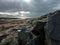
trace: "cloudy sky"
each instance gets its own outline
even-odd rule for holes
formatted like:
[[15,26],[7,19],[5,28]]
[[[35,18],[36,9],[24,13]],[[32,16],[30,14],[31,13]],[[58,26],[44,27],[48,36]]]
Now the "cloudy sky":
[[[47,13],[55,11],[55,10],[59,10],[60,8],[60,0],[0,0],[0,13],[1,17],[2,15],[6,16],[6,15],[10,16],[13,15],[15,17],[38,17],[42,15],[47,14]],[[23,13],[23,14],[22,15],[22,13]]]

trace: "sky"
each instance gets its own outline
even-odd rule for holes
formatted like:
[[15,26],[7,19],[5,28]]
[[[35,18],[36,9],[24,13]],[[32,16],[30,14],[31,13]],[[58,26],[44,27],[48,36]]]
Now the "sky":
[[30,17],[34,18],[35,17],[39,17],[46,14],[60,9],[60,0],[0,0],[0,17],[20,17],[18,18]]

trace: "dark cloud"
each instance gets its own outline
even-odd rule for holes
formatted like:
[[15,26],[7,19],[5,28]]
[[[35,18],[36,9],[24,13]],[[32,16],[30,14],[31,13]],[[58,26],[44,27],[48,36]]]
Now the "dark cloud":
[[[28,4],[24,2],[23,3],[23,10],[26,11],[30,11],[32,13],[30,15],[26,15],[28,18],[28,16],[32,17],[36,16],[34,17],[38,17],[44,14],[46,14],[50,12],[58,9],[59,8],[60,10],[59,6],[60,8],[59,4],[60,0],[56,1],[58,0],[32,0],[32,2]],[[21,11],[22,9],[21,5],[22,1],[23,0],[0,0],[0,12],[9,12],[7,11],[12,12]],[[55,8],[56,8],[56,9],[55,10]]]

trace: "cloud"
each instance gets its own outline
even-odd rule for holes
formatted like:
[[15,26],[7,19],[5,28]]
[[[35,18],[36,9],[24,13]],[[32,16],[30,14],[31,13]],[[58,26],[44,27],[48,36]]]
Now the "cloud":
[[0,12],[0,15],[4,15],[11,16],[12,15],[13,16],[20,17],[24,17],[30,14],[30,12],[28,11],[20,11],[16,12]]
[[2,2],[18,2],[22,0],[20,0],[0,0]]
[[[32,4],[27,4],[26,2],[24,3],[23,1],[23,11],[28,11],[32,13],[30,15],[26,15],[26,16],[33,17],[38,17],[44,14],[46,14],[57,9],[60,9],[60,3],[59,5],[60,1],[60,0],[56,1],[58,0],[32,0],[34,1],[30,2]],[[21,11],[22,11],[21,2],[23,0],[0,0],[0,14],[15,15],[18,15],[20,10]],[[12,12],[13,12],[13,13],[12,14]]]
[[53,7],[53,10],[60,10],[60,4],[59,4],[55,7]]
[[49,0],[43,0],[43,2],[47,2]]
[[18,15],[20,13],[16,12],[12,12],[14,13],[10,12],[0,12],[1,15]]

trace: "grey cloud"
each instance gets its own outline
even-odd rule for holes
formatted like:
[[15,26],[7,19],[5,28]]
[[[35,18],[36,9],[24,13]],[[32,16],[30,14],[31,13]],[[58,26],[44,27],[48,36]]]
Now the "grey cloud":
[[[27,18],[28,16],[31,17],[35,17],[33,16],[37,17],[42,16],[40,15],[46,14],[50,12],[56,10],[53,8],[57,7],[57,6],[60,2],[60,0],[56,1],[58,0],[45,0],[47,1],[41,0],[34,0],[30,3],[32,4],[23,3],[23,10],[26,11],[30,11],[31,13],[31,14],[27,16],[26,14]],[[12,0],[14,1],[10,0],[7,0],[3,1],[5,0],[0,0],[0,12],[2,12],[6,11],[7,13],[7,11],[12,12],[10,11],[14,12],[21,11],[22,10],[21,5],[21,0]],[[60,7],[59,5],[58,7]]]

